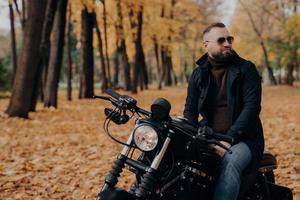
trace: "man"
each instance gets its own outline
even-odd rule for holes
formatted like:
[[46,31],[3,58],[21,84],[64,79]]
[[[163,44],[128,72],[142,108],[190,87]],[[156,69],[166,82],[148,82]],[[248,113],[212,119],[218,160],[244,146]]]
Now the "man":
[[[206,28],[203,33],[204,47],[207,53],[200,58],[197,62],[198,67],[194,69],[189,82],[184,113],[184,117],[193,123],[198,126],[209,126],[214,132],[223,133],[233,137],[235,142],[233,146],[224,141],[220,141],[233,152],[228,154],[224,149],[214,145],[212,147],[222,158],[221,164],[219,168],[219,175],[216,183],[213,200],[232,200],[237,199],[239,191],[241,174],[246,169],[256,169],[263,153],[264,145],[263,131],[259,115],[261,108],[261,78],[258,73],[254,64],[238,56],[236,52],[231,48],[234,40],[223,23],[214,23]],[[198,122],[199,113],[203,118]]]

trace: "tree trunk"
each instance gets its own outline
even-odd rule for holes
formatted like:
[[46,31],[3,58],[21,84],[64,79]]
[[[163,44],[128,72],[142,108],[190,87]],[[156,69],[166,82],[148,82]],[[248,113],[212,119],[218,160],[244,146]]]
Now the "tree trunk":
[[146,68],[145,57],[143,48],[142,43],[142,35],[143,15],[143,7],[144,6],[140,5],[137,17],[137,31],[135,39],[134,37],[135,43],[135,63],[132,90],[133,93],[137,93],[137,87],[138,81],[140,82],[140,86],[141,90],[145,88],[146,90],[148,87],[148,77]]
[[117,25],[115,25],[116,35],[116,49],[114,55],[115,55],[114,58],[114,64],[115,70],[114,68],[113,82],[113,86],[116,87],[117,87],[119,83],[119,78],[118,80],[119,74],[119,59],[121,52],[120,54],[119,42],[119,38],[118,29]]
[[116,3],[118,20],[117,30],[118,28],[117,34],[120,36],[118,36],[120,39],[120,45],[119,45],[122,58],[122,61],[124,73],[123,75],[125,79],[125,88],[126,90],[130,90],[131,85],[130,66],[127,52],[125,40],[123,26],[123,17],[121,8],[121,4],[120,0],[117,0]]
[[154,46],[155,56],[157,68],[157,81],[158,83],[160,79],[159,79],[161,72],[160,62],[159,57],[159,47],[156,36],[155,34],[152,39],[153,39]]
[[[158,89],[161,90],[162,88],[162,83],[164,79],[166,70],[165,67],[165,46],[163,45],[161,45],[160,53],[161,55],[161,69],[162,69],[160,74],[159,75]],[[162,4],[161,14],[160,17],[163,18],[164,18],[165,12],[164,4]]]
[[67,52],[68,60],[67,77],[67,100],[70,101],[72,100],[72,66],[73,64],[71,50],[72,52],[71,43],[71,33],[72,29],[71,18],[71,4],[69,4],[68,17],[67,40]]
[[14,78],[16,73],[17,63],[16,45],[16,37],[15,33],[14,16],[13,7],[11,3],[9,3],[9,9],[10,19],[11,35],[11,47],[12,63],[12,70],[11,85],[13,85]]
[[39,53],[39,47],[41,39],[42,28],[46,6],[46,0],[32,0],[31,4],[28,8],[28,19],[25,26],[24,31],[23,46],[21,55],[20,60],[20,64],[17,68],[16,75],[14,81],[11,98],[6,112],[9,116],[16,116],[26,118],[28,117],[28,113],[30,109],[34,81],[37,74],[37,69]]
[[57,4],[58,0],[47,1],[46,13],[45,18],[43,25],[41,43],[39,48],[40,52],[40,58],[39,56],[37,75],[34,83],[34,87],[32,96],[31,105],[30,111],[35,111],[36,106],[39,94],[41,97],[42,102],[44,99],[44,89],[46,82],[46,77],[48,68],[50,49],[51,49],[50,42],[50,37],[53,25],[54,16],[57,8]]
[[166,51],[165,54],[165,85],[167,86],[171,86],[172,84],[172,79],[171,75],[172,71],[172,59],[170,53],[171,52]]
[[27,10],[27,5],[25,0],[22,0],[22,21],[21,19],[22,23],[22,27],[25,27],[25,25],[27,18],[27,12],[26,8]]
[[[148,83],[149,81],[146,63],[145,60],[145,56],[142,44],[142,37],[143,13],[143,6],[141,3],[140,8],[140,9],[138,13],[138,19],[137,42],[137,51],[136,51],[138,56],[137,57],[141,65],[141,76],[143,81],[142,81],[145,87],[145,89],[148,89]],[[137,59],[136,60],[137,62]]]
[[82,22],[81,25],[82,25],[81,32],[81,49],[80,55],[81,59],[80,68],[80,85],[79,98],[92,98],[94,94],[94,68],[93,47],[93,31],[94,19],[93,17],[94,13],[88,13],[87,8],[85,8],[81,13]]
[[[177,84],[177,78],[173,69],[172,54],[172,52],[170,46],[172,42],[172,35],[173,29],[172,31],[172,27],[170,24],[169,31],[168,40],[168,44],[167,46],[165,56],[166,54],[166,63],[167,67],[166,74],[166,84],[167,86],[171,86],[173,82],[172,79],[172,73],[173,71],[173,75],[174,83]],[[171,0],[171,8],[170,19],[173,20],[174,18],[174,7],[176,3],[176,0]]]
[[162,89],[162,85],[164,78],[165,80],[166,68],[166,61],[165,48],[162,44],[161,49],[161,57],[162,69],[162,73],[161,73],[159,82],[158,87],[159,90]]
[[279,66],[279,70],[278,68],[279,72],[278,79],[278,84],[282,84],[282,68],[280,63]]
[[262,36],[262,31],[260,31],[255,23],[255,21],[253,17],[251,12],[248,10],[247,6],[245,6],[243,2],[241,0],[239,1],[246,12],[250,21],[251,25],[259,40],[261,48],[262,48],[264,56],[265,64],[265,66],[267,70],[268,76],[268,80],[271,85],[276,85],[277,83],[275,78],[269,61],[267,49],[266,49],[264,40]]
[[116,87],[119,85],[119,78],[118,80],[119,74],[119,56],[120,52],[118,47],[115,52],[116,56],[115,54],[114,61],[114,67],[115,67],[113,79],[113,86]]
[[260,43],[260,44],[262,48],[264,56],[266,66],[268,74],[268,78],[271,85],[277,85],[277,84],[276,80],[274,76],[273,69],[271,68],[269,60],[267,51],[264,43],[262,39]]
[[[19,8],[17,0],[14,0],[15,7],[17,12],[19,16],[20,21],[22,29],[23,30],[24,30],[25,20],[23,17],[23,16],[20,10],[19,9]],[[25,5],[24,6],[25,8]],[[23,7],[22,8],[23,10]]]
[[102,39],[100,30],[98,26],[97,17],[96,19],[96,14],[94,14],[94,27],[95,25],[98,41],[98,48],[100,56],[100,63],[102,71],[102,92],[104,92],[108,87],[107,74],[106,70],[104,54],[103,49]]
[[110,64],[108,52],[108,47],[107,30],[107,26],[106,11],[106,7],[105,0],[102,0],[103,4],[103,15],[104,31],[105,46],[105,50],[106,66],[107,67],[106,70],[107,72],[108,86],[111,86],[111,79]]
[[[159,85],[159,89],[161,89],[162,83],[163,79],[164,81],[166,86],[171,86],[173,81],[172,80],[173,63],[172,62],[172,52],[170,46],[170,45],[172,42],[172,38],[171,38],[173,30],[172,29],[171,24],[169,27],[167,41],[167,45],[164,46],[164,48],[162,48],[162,56],[165,56],[163,57],[162,58],[162,63],[163,72]],[[174,7],[176,3],[176,0],[171,0],[171,4],[170,19],[173,20],[174,18]],[[175,84],[177,81],[177,79],[174,72],[174,74],[173,75]],[[164,13],[162,9],[162,16],[163,14]]]
[[63,54],[64,40],[65,30],[66,18],[67,0],[59,0],[57,7],[57,9],[54,20],[54,24],[52,34],[51,47],[49,64],[48,68],[47,77],[45,88],[45,93],[44,106],[46,107],[50,107],[52,106],[56,108],[57,106],[57,101],[58,85],[62,64]]
[[293,86],[293,80],[294,82],[293,74],[294,68],[294,64],[290,63],[287,65],[287,69],[286,82],[289,86]]

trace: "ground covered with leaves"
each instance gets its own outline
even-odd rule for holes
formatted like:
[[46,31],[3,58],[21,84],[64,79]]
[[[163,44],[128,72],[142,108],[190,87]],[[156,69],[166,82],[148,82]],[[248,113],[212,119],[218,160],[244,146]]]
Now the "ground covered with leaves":
[[[59,97],[59,109],[46,109],[39,105],[36,112],[30,114],[30,119],[26,120],[18,118],[8,118],[4,113],[8,103],[8,99],[0,99],[0,199],[94,199],[101,187],[105,175],[110,169],[112,163],[121,146],[111,141],[104,133],[102,126],[104,119],[103,109],[111,104],[98,100],[74,100],[68,103],[65,99],[65,92],[61,91]],[[278,161],[278,169],[275,171],[277,182],[293,189],[294,199],[300,199],[300,102],[300,87],[277,86],[279,87],[263,87],[263,107],[261,116],[265,132],[266,148],[274,154]],[[152,102],[158,97],[165,97],[172,103],[171,115],[182,115],[186,92],[185,86],[176,88],[167,88],[160,91],[151,89],[132,96],[138,100],[140,106],[149,110]],[[110,131],[120,139],[125,140],[133,123],[123,126],[112,125]],[[125,172],[119,185],[126,187],[132,182],[133,176]]]

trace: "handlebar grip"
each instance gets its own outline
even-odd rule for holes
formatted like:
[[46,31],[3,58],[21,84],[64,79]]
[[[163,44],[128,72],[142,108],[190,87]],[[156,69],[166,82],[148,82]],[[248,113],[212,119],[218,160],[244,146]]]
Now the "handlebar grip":
[[111,88],[108,88],[105,92],[109,95],[116,99],[118,99],[123,95],[121,95],[115,91]]
[[224,141],[230,143],[232,146],[234,143],[234,138],[233,137],[218,133],[215,133],[213,136],[214,138],[220,140],[220,141]]

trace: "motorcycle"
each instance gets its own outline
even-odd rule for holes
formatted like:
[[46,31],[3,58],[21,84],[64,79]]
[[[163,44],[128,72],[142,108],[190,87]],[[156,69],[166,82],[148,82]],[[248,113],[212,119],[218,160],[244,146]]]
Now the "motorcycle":
[[[156,99],[151,106],[151,112],[145,110],[137,106],[137,101],[132,97],[125,95],[121,95],[109,88],[106,92],[110,96],[95,96],[93,97],[111,102],[115,109],[105,108],[104,112],[106,116],[104,124],[104,129],[110,138],[123,145],[123,149],[118,155],[111,169],[105,178],[104,183],[100,192],[97,196],[97,200],[135,200],[139,199],[152,200],[161,200],[198,199],[207,200],[212,198],[213,190],[216,179],[217,169],[221,159],[210,147],[211,144],[217,145],[225,149],[230,153],[232,152],[219,141],[225,141],[231,144],[235,143],[233,138],[219,133],[214,133],[205,127],[196,127],[183,117],[170,117],[171,104],[165,99],[161,98]],[[254,173],[247,174],[243,175],[238,200],[293,200],[292,192],[289,188],[282,186],[276,184],[273,171],[277,168],[277,162],[275,157],[271,153],[265,152],[262,159],[259,169]],[[128,138],[127,142],[123,142],[113,137],[109,131],[109,125],[111,121],[119,125],[127,123],[134,116],[136,116],[135,126]],[[131,171],[136,174],[136,179],[129,191],[116,187],[119,177],[126,165]],[[136,159],[132,158],[133,153],[137,148],[142,154]],[[131,113],[130,117],[127,113]]]

